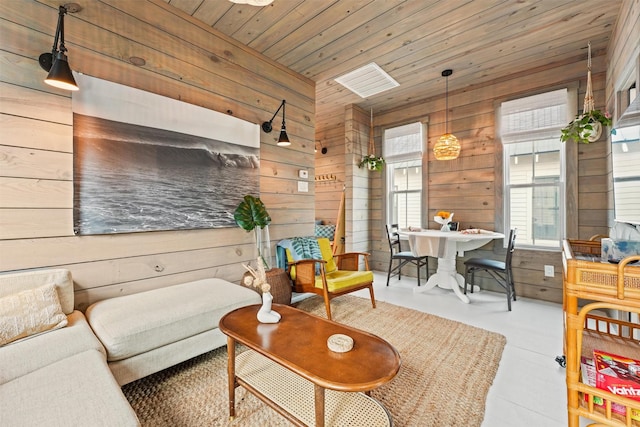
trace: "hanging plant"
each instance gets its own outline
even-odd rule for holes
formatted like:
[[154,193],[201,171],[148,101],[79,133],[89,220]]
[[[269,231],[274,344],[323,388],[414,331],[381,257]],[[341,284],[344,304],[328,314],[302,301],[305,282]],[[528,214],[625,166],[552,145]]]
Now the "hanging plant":
[[[612,125],[611,115],[607,112],[603,113],[600,110],[596,110],[593,95],[591,79],[591,46],[588,42],[588,62],[587,85],[583,110],[583,114],[579,115],[564,128],[561,131],[561,142],[572,140],[577,143],[583,143],[587,144],[598,140],[602,133],[603,128]],[[615,129],[611,129],[611,134],[615,134]]]
[[385,162],[384,158],[381,156],[375,156],[375,147],[373,133],[374,130],[373,125],[373,110],[371,110],[370,128],[369,149],[369,154],[364,156],[361,160],[358,165],[359,168],[368,167],[366,168],[372,171],[381,171]]
[[[565,128],[561,129],[561,141],[564,142],[571,140],[577,143],[583,143],[587,144],[595,141],[599,139],[604,127],[611,126],[612,122],[610,114],[607,112],[603,113],[599,110],[593,110],[578,116],[572,121]],[[611,129],[611,134],[615,134],[615,129]]]
[[359,168],[362,168],[366,166],[369,170],[376,171],[381,171],[385,162],[384,157],[376,157],[374,153],[370,155],[367,155],[363,157],[358,165]]

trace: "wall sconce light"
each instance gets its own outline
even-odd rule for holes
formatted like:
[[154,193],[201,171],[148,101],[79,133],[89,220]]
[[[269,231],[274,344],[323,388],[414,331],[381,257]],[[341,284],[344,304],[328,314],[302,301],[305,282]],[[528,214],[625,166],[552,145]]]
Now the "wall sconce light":
[[318,144],[321,148],[321,152],[323,155],[327,153],[328,149],[322,145],[321,141],[320,140],[316,141],[314,153],[318,151]]
[[[67,50],[64,43],[64,16],[68,11],[75,12],[80,11],[80,6],[73,3],[63,6],[59,6],[59,16],[53,45],[51,53],[44,53],[39,56],[39,64],[44,70],[49,72],[44,82],[55,87],[67,90],[75,91],[79,90],[68,63],[66,53]],[[58,40],[61,41],[58,47]]]
[[459,141],[453,134],[449,133],[448,126],[448,77],[454,72],[450,69],[442,70],[442,76],[446,78],[446,105],[445,109],[446,119],[446,133],[439,138],[434,146],[433,151],[437,160],[452,160],[458,158],[461,148]]
[[285,121],[285,106],[286,102],[284,99],[281,104],[277,110],[274,114],[271,120],[262,124],[262,130],[266,133],[270,133],[272,130],[272,123],[281,108],[283,112],[282,126],[279,138],[277,144],[279,146],[287,146],[291,145],[288,137],[286,132]]

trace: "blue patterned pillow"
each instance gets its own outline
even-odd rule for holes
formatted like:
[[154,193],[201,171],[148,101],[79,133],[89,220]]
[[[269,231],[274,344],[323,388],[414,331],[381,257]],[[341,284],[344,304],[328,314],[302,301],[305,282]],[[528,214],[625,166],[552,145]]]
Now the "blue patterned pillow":
[[[291,239],[292,241],[292,246],[294,253],[294,259],[322,259],[322,255],[317,241],[315,238],[303,237],[295,237]],[[320,265],[316,262],[315,269],[315,274],[318,275],[320,274]]]
[[333,240],[336,226],[334,225],[315,225],[315,236],[318,237],[324,237]]

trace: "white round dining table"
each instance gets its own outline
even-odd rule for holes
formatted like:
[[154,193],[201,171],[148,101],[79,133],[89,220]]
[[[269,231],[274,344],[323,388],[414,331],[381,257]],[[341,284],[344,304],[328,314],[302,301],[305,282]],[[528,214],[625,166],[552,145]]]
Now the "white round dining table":
[[505,235],[497,232],[482,230],[475,232],[427,230],[419,231],[400,231],[399,234],[406,237],[409,241],[411,251],[414,256],[427,256],[436,257],[438,261],[436,273],[432,274],[425,285],[414,288],[414,292],[425,292],[437,286],[444,289],[451,289],[464,303],[469,303],[469,298],[461,290],[464,286],[465,278],[456,271],[456,256],[463,256],[464,252],[477,249],[496,239],[503,239]]

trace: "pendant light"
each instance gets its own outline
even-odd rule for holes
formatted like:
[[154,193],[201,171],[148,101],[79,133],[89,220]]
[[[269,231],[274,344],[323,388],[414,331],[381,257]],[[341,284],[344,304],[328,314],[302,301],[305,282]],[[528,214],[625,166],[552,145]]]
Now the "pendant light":
[[458,158],[461,148],[459,141],[453,134],[449,133],[448,116],[449,107],[448,106],[448,77],[454,72],[450,69],[442,70],[442,75],[446,80],[446,89],[445,96],[446,108],[445,106],[446,133],[439,138],[434,146],[433,151],[437,160],[452,160]]

